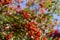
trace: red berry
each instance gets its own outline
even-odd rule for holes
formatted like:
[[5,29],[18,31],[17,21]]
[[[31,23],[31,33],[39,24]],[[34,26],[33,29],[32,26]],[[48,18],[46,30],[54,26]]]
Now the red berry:
[[38,31],[35,35],[36,37],[40,37],[41,33],[39,32]]
[[34,38],[34,40],[39,40],[39,38]]
[[17,13],[22,14],[23,14],[23,11],[21,11]]
[[42,7],[44,7],[44,4],[42,3],[39,5]]
[[15,22],[13,25],[14,28],[18,28],[18,26]]
[[58,30],[55,30],[55,34],[57,35],[58,34]]
[[34,22],[29,22],[30,27],[32,25],[34,25]]
[[13,37],[13,33],[12,32],[6,36],[4,40],[9,40]]
[[30,14],[28,13],[24,13],[24,17],[25,19],[29,19],[30,18]]
[[46,36],[45,38],[44,36],[42,40],[47,40]]

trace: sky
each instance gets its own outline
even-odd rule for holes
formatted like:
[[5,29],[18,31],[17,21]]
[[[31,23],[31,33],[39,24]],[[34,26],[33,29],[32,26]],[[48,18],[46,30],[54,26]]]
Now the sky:
[[54,14],[54,19],[58,19],[59,23],[60,21],[60,16],[59,16],[56,14]]

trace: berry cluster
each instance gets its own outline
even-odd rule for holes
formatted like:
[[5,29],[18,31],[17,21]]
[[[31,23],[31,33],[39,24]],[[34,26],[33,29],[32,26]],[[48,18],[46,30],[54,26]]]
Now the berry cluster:
[[0,6],[2,4],[3,5],[8,4],[13,0],[0,0]]
[[39,40],[40,35],[41,37],[41,32],[37,29],[34,23],[35,22],[30,22],[26,25],[24,26],[28,29],[28,33],[30,36],[34,36],[34,39],[32,40]]

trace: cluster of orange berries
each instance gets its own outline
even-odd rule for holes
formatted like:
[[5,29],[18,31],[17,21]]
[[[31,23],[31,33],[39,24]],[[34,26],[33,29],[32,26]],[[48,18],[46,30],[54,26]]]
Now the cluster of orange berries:
[[3,5],[8,4],[13,0],[0,0],[0,6],[2,4]]
[[33,40],[39,40],[40,35],[41,37],[41,32],[34,26],[34,22],[30,22],[24,26],[28,29],[28,33],[30,37],[33,36]]
[[4,40],[10,40],[13,36],[13,32],[12,32],[6,36]]
[[25,19],[29,19],[30,18],[30,14],[28,12],[24,12],[24,17]]
[[25,11],[26,12],[20,11],[19,14],[23,14],[25,19],[29,19],[31,17],[30,13]]

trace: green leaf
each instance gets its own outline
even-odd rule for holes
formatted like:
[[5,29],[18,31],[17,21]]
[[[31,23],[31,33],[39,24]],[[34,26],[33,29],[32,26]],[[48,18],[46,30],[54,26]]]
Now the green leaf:
[[39,2],[39,0],[35,0],[35,2]]
[[44,7],[47,8],[52,6],[52,3],[48,1],[47,0],[44,4]]

